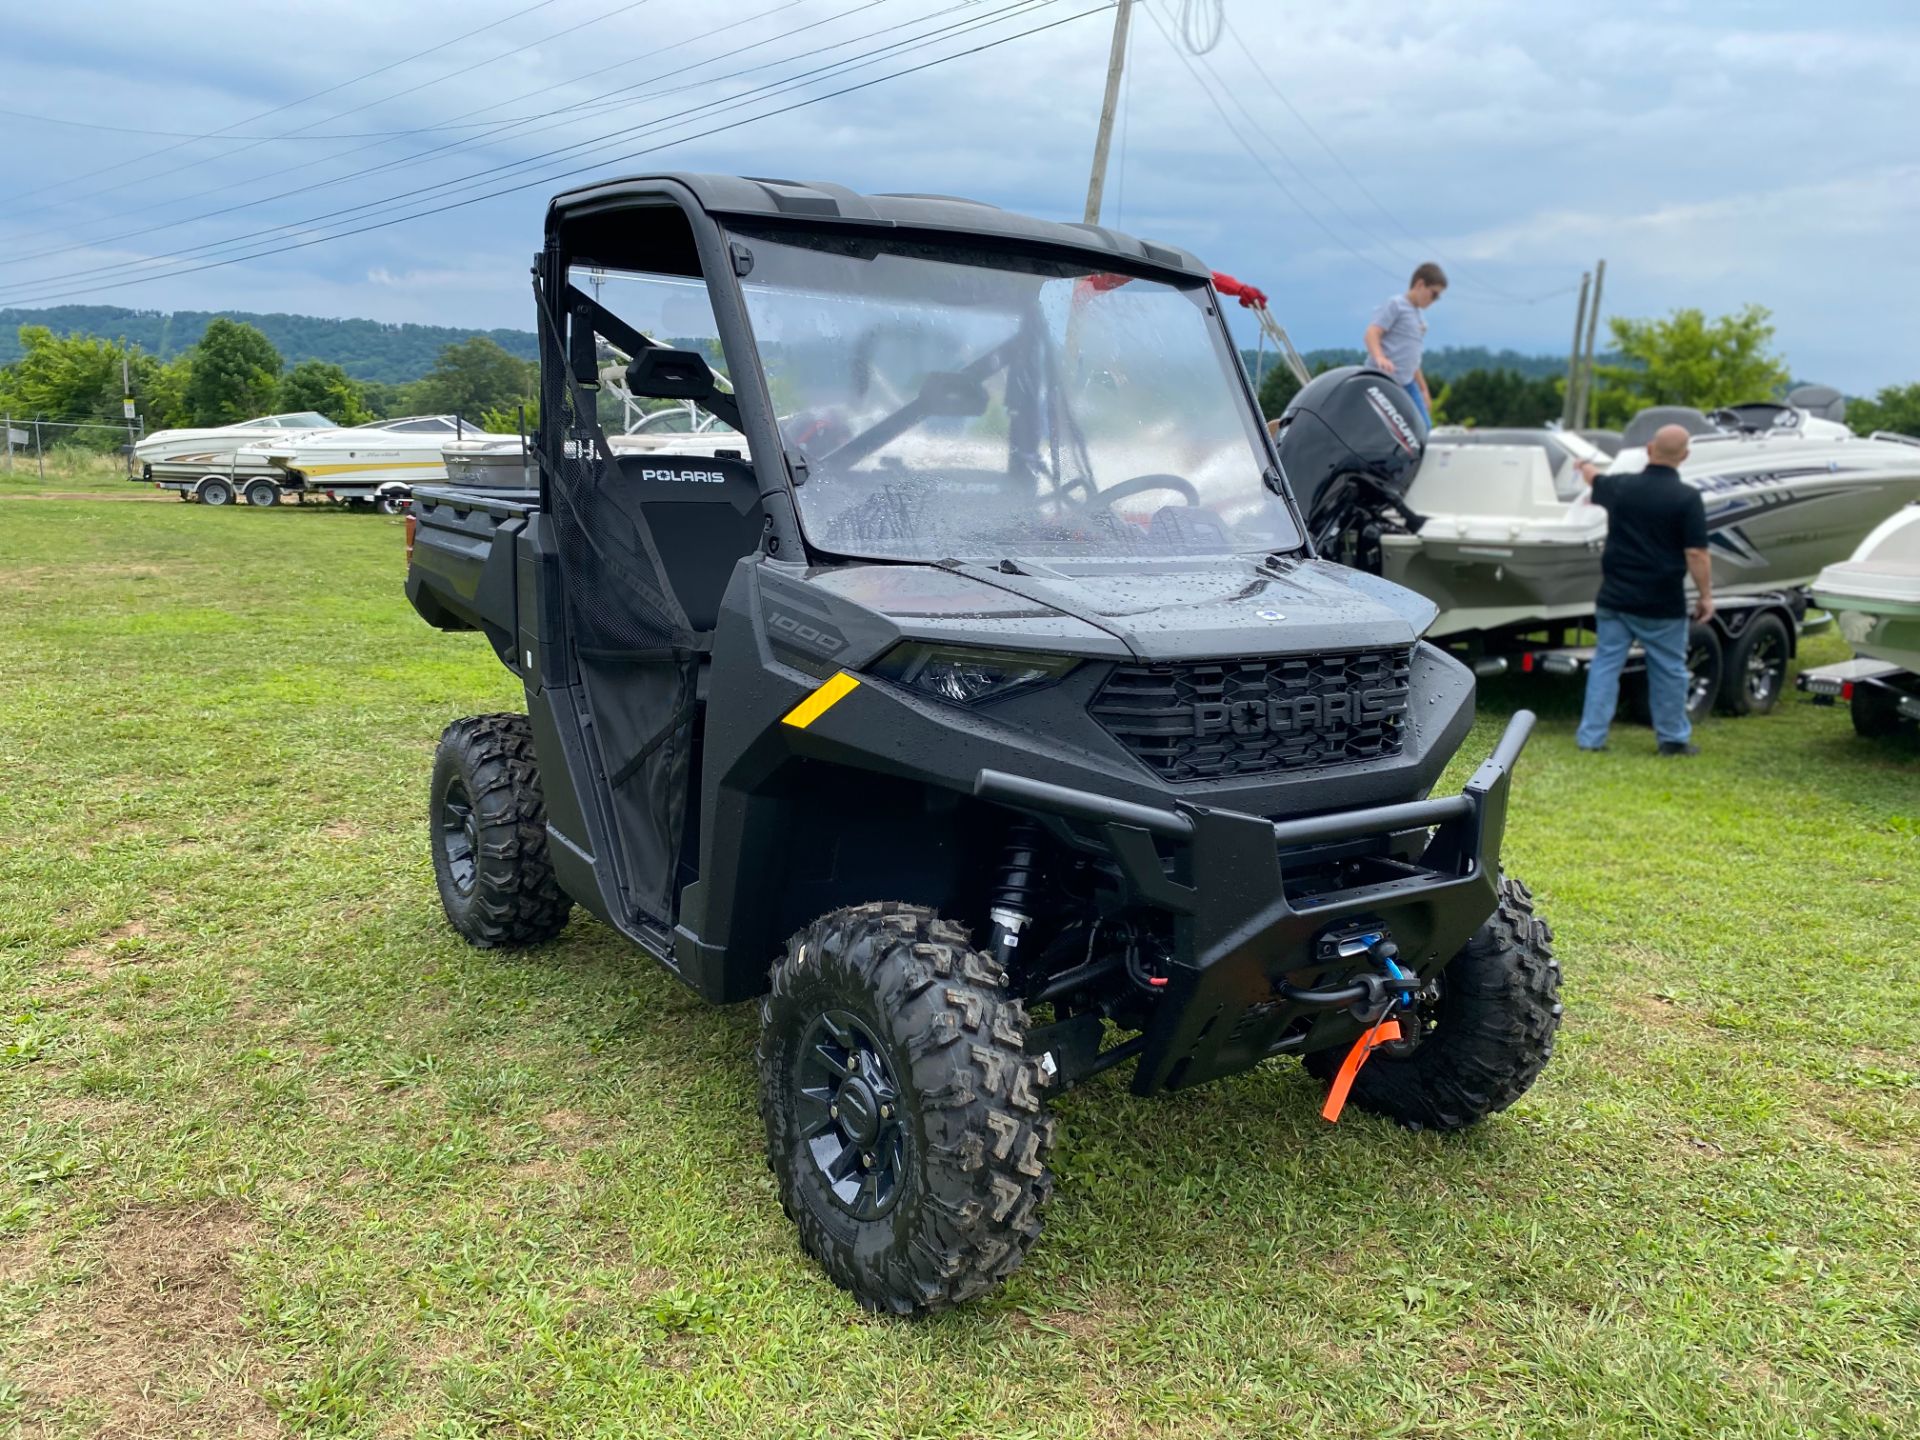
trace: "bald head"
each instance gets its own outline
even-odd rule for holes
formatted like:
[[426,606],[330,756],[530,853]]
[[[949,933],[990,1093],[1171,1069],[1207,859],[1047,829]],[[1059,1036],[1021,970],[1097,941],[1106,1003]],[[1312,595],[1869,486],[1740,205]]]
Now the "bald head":
[[1667,424],[1655,432],[1648,445],[1648,458],[1651,463],[1676,466],[1685,460],[1689,452],[1690,444],[1690,433],[1680,424]]

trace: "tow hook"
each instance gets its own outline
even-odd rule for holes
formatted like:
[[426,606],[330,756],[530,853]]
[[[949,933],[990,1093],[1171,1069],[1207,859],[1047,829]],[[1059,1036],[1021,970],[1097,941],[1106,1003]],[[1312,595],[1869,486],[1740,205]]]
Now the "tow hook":
[[1346,1007],[1355,1018],[1369,1027],[1396,1010],[1408,1010],[1433,996],[1433,987],[1397,965],[1398,948],[1383,928],[1368,928],[1322,937],[1316,959],[1323,963],[1351,963],[1365,958],[1380,967],[1376,970],[1363,970],[1336,988],[1307,989],[1280,982],[1276,988],[1281,997],[1296,1004],[1326,1008]]

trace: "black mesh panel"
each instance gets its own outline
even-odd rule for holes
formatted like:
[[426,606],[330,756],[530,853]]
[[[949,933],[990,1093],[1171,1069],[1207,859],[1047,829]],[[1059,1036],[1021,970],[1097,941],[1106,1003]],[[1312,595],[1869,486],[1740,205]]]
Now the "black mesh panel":
[[674,596],[661,581],[665,571],[648,528],[623,504],[619,469],[595,413],[595,392],[582,392],[570,371],[557,322],[543,301],[540,307],[542,351],[542,404],[540,458],[549,480],[560,562],[572,619],[582,651],[637,656],[698,648],[701,642]]
[[1171,782],[1208,780],[1366,761],[1399,755],[1410,679],[1411,649],[1353,653],[1117,667],[1089,706],[1093,717],[1154,773]]

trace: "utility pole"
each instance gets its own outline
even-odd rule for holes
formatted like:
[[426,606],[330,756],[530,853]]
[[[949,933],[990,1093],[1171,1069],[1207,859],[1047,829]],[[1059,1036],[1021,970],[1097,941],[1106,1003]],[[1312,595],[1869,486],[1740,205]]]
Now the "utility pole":
[[1592,274],[1583,272],[1569,361],[1561,421],[1563,429],[1573,429],[1581,360],[1582,341]]
[[1602,258],[1596,263],[1591,307],[1588,314],[1578,409],[1574,429],[1587,428],[1592,392],[1597,328],[1606,264]]
[[1096,140],[1084,215],[1084,222],[1091,225],[1099,223],[1113,125],[1126,53],[1132,0],[1118,0],[1103,103]]
[[136,408],[130,381],[129,353],[124,335],[121,339],[122,364],[123,413],[127,428],[127,464],[130,475],[133,462],[132,449],[137,442],[134,423]]

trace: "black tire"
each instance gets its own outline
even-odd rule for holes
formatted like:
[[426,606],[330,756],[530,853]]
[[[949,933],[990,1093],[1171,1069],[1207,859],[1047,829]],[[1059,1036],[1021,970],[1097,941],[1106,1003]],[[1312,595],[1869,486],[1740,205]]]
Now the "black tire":
[[903,1315],[941,1310],[986,1292],[1016,1269],[1041,1230],[1040,1211],[1050,1192],[1054,1122],[1045,1111],[1045,1075],[1024,1049],[1027,1015],[992,959],[972,948],[965,931],[919,906],[877,902],[832,912],[793,936],[771,976],[758,1051],[768,1162],[804,1249],[866,1308]]
[[509,713],[465,718],[448,726],[440,739],[433,770],[430,809],[434,871],[443,905],[453,927],[474,947],[486,949],[534,945],[555,937],[566,925],[572,902],[557,884],[550,861],[543,799],[529,721],[525,715]]
[[[1722,686],[1725,661],[1717,634],[1709,624],[1690,625],[1686,661],[1690,676],[1687,697],[1687,711],[1690,722],[1697,724],[1707,718],[1718,700]],[[1647,675],[1643,671],[1623,678],[1621,686],[1621,708],[1634,723],[1651,725],[1652,713]]]
[[1877,740],[1893,736],[1900,730],[1902,723],[1897,700],[1893,695],[1874,686],[1856,683],[1853,687],[1849,708],[1853,727],[1858,737]]
[[402,513],[403,507],[402,497],[390,495],[382,495],[375,498],[372,503],[377,512],[384,515],[397,515]]
[[[1495,913],[1441,971],[1439,1001],[1421,1016],[1422,1029],[1416,1040],[1381,1047],[1361,1066],[1349,1095],[1351,1104],[1414,1129],[1459,1130],[1511,1105],[1533,1084],[1552,1055],[1561,1015],[1559,966],[1552,953],[1550,926],[1533,913],[1531,893],[1518,879],[1502,876]],[[1305,1056],[1307,1070],[1322,1081],[1330,1081],[1346,1057],[1347,1047],[1339,1046]]]
[[1736,716],[1765,715],[1774,709],[1783,691],[1792,648],[1790,632],[1779,616],[1768,613],[1755,616],[1727,653],[1719,700],[1721,710]]
[[280,489],[274,482],[267,480],[256,480],[248,485],[244,492],[244,497],[248,505],[257,508],[268,508],[276,506],[280,503],[281,495]]
[[201,480],[195,489],[195,497],[200,503],[215,507],[231,505],[235,497],[232,485],[227,481],[218,477],[206,477]]
[[1687,710],[1690,721],[1697,724],[1710,715],[1721,692],[1725,670],[1725,656],[1716,631],[1710,625],[1695,623],[1689,629],[1687,664],[1691,679],[1687,699]]

